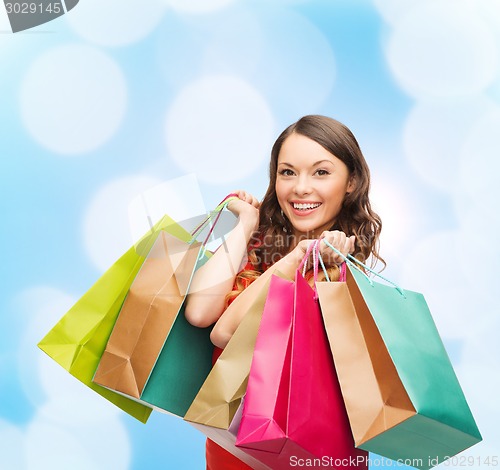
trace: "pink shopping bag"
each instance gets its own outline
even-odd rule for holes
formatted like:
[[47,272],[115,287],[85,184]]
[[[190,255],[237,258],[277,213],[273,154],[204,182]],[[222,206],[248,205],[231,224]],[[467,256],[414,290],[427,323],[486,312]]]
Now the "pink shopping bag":
[[368,469],[368,453],[355,447],[316,295],[298,270],[294,283],[275,276],[272,278],[255,347],[241,421],[237,436],[236,445],[275,470],[321,461],[321,467]]

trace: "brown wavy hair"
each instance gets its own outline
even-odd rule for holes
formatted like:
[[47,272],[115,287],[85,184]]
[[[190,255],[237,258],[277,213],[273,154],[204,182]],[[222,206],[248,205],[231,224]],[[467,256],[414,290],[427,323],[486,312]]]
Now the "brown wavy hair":
[[371,264],[372,269],[380,261],[385,266],[385,262],[379,254],[379,238],[382,226],[381,218],[372,210],[369,198],[370,182],[370,171],[357,141],[351,131],[343,124],[329,117],[318,115],[307,115],[288,127],[281,133],[272,147],[269,171],[269,185],[260,207],[259,227],[249,244],[249,259],[255,268],[249,272],[242,271],[241,275],[247,277],[246,284],[253,280],[268,267],[283,257],[294,247],[295,239],[290,221],[285,217],[277,200],[276,185],[279,153],[285,140],[294,133],[310,138],[340,160],[347,166],[350,176],[355,183],[353,191],[345,195],[339,215],[330,229],[342,231],[348,236],[355,235],[355,250],[353,255],[363,263],[372,255]]

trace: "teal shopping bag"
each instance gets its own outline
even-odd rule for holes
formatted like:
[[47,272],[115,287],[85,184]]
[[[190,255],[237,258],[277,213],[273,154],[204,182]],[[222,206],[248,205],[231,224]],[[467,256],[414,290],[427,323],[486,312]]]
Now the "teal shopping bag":
[[182,307],[168,336],[141,396],[141,401],[152,406],[160,411],[166,411],[183,418],[212,368],[213,345],[210,340],[211,327],[207,328],[197,328],[188,323],[184,315],[184,307]]
[[482,439],[423,295],[419,293],[374,281],[364,274],[369,268],[358,268],[351,257],[348,263],[345,282],[317,282],[318,295],[352,431],[358,447],[395,460],[409,461],[413,467],[427,469],[477,443]]

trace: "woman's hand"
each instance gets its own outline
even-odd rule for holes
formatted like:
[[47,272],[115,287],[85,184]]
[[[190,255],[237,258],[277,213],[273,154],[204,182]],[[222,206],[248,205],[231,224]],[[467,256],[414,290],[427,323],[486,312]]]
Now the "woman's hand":
[[[355,248],[355,237],[353,236],[348,237],[344,232],[338,231],[324,231],[320,238],[324,239],[341,252],[345,256],[354,252]],[[310,245],[317,240],[311,239],[307,239],[305,240],[301,240],[296,246],[285,258],[288,258],[292,264],[298,266],[304,257]],[[331,248],[321,241],[319,246],[321,256],[326,267],[336,264],[340,264],[343,262],[343,258],[332,250]],[[309,265],[312,261],[312,253],[308,261]]]
[[211,258],[195,272],[190,286],[190,290],[186,300],[185,313],[186,319],[193,325],[204,328],[209,326],[218,321],[224,311],[226,295],[232,291],[235,278],[239,270],[243,260],[247,255],[248,244],[259,222],[259,201],[247,192],[243,191],[234,191],[238,198],[230,201],[227,208],[240,219],[225,240],[224,249],[217,249]]
[[230,211],[243,222],[249,222],[257,228],[259,220],[259,211],[260,203],[254,196],[247,192],[242,190],[236,190],[231,193],[238,196],[238,199],[231,200],[227,205],[227,209]]
[[[346,237],[348,236],[343,232],[335,230],[336,231],[324,231],[321,235],[320,239],[324,239],[339,251],[341,252],[344,257],[354,252],[355,248],[355,236]],[[326,266],[330,266],[334,264],[340,264],[344,261],[343,257],[336,253],[322,241],[320,243],[320,253]]]

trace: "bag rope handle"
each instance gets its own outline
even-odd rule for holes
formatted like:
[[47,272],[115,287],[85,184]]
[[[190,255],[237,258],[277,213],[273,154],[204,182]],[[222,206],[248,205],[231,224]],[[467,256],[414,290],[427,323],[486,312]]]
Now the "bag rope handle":
[[351,255],[350,254],[346,256],[344,255],[336,248],[323,238],[322,241],[338,255],[344,260],[344,263],[357,270],[363,274],[368,280],[373,287],[373,282],[369,276],[362,270],[357,266],[359,265],[367,271],[395,287],[398,292],[404,297],[406,298],[406,296],[403,289],[393,282],[378,273]]
[[312,253],[313,262],[313,276],[314,282],[313,286],[314,296],[314,300],[318,300],[318,296],[316,286],[318,276],[319,266],[320,264],[327,280],[330,281],[327,270],[324,264],[323,260],[319,251],[320,242],[319,238],[310,243],[304,256],[298,268],[299,272],[302,268],[302,276],[305,277],[307,266],[306,262]]
[[[216,225],[220,218],[223,211],[231,201],[238,198],[237,194],[231,193],[224,198],[216,207],[213,211],[209,212],[207,216],[191,233],[191,239],[189,243],[191,244],[195,242],[197,237],[206,227],[213,219],[214,221],[205,239],[202,244],[205,247],[208,241],[214,230]],[[205,251],[204,249],[203,255]]]
[[[318,243],[316,249],[316,255],[318,259],[323,271],[327,282],[332,282],[330,278],[326,267],[324,263],[323,258],[320,252],[320,243]],[[340,264],[339,269],[339,282],[345,282],[346,280],[346,263],[344,262]],[[315,277],[315,284],[317,281],[317,277]]]
[[314,245],[315,242],[311,242],[313,243],[310,243],[303,258],[300,263],[297,269],[302,270],[302,274],[304,277],[307,269],[307,264],[306,262],[310,256],[313,249]]

